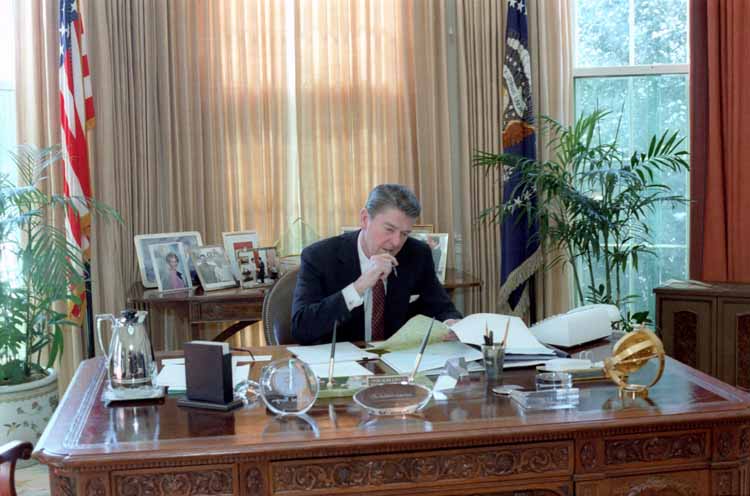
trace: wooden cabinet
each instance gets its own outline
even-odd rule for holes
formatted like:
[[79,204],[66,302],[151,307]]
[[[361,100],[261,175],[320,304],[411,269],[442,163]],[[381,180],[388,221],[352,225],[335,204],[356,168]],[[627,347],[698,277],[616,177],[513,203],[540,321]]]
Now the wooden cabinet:
[[666,285],[653,289],[656,296],[656,322],[668,354],[678,360],[733,385],[750,391],[750,284],[706,283],[695,281],[669,281]]

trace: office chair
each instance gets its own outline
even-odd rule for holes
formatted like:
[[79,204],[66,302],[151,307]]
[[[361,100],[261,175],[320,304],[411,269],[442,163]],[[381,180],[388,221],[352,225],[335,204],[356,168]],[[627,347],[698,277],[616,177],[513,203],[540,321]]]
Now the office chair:
[[299,270],[299,266],[284,274],[265,295],[262,310],[262,318],[265,338],[268,345],[273,345],[296,344],[291,333],[291,315],[293,295]]
[[29,459],[32,451],[32,443],[24,441],[11,441],[0,447],[0,496],[16,496],[15,483],[15,467],[18,459]]

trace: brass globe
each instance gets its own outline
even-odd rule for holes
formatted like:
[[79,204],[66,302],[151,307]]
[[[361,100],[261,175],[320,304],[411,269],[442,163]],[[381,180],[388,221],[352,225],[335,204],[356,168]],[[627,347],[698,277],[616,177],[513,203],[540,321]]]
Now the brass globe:
[[[654,332],[642,326],[642,327],[625,335],[614,345],[612,355],[604,360],[604,368],[606,373],[619,387],[620,396],[639,397],[647,397],[648,389],[658,382],[663,372],[665,360],[664,345]],[[658,370],[648,384],[637,384],[629,382],[629,375],[639,370],[650,360],[658,360]]]

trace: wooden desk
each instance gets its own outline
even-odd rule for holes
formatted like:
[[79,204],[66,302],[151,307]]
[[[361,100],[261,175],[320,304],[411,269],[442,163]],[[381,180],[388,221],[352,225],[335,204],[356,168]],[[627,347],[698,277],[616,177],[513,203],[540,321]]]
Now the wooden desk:
[[[261,405],[224,414],[179,408],[171,397],[162,404],[107,408],[99,401],[105,373],[102,359],[84,361],[34,452],[34,457],[49,466],[52,495],[277,495],[398,494],[442,496],[463,495],[507,496],[514,495],[725,495],[750,494],[750,396],[669,358],[664,375],[647,400],[621,401],[610,382],[583,383],[579,409],[544,412],[525,412],[510,400],[486,394],[480,378],[460,385],[445,402],[432,401],[420,415],[407,417],[369,417],[347,399],[320,401],[309,413],[310,420],[272,418]],[[532,387],[532,370],[506,371],[506,382]],[[285,353],[282,348],[264,349],[279,357]],[[260,368],[257,364],[251,372],[257,376]]]
[[[162,306],[171,307],[187,317],[191,330],[192,339],[200,339],[200,325],[207,323],[226,322],[234,322],[213,339],[216,341],[224,341],[243,328],[262,319],[262,308],[265,291],[269,289],[248,289],[236,288],[207,292],[203,292],[202,288],[161,294],[157,289],[145,289],[139,281],[133,285],[128,293],[128,303],[139,308],[148,308]],[[471,275],[449,268],[446,272],[445,288],[450,295],[457,289],[463,289],[480,287],[480,281]]]
[[207,323],[225,322],[230,321],[234,322],[213,339],[217,341],[224,341],[246,326],[261,320],[263,300],[267,289],[252,289],[234,288],[205,292],[200,288],[176,292],[162,293],[155,289],[145,289],[140,282],[133,284],[128,294],[128,303],[139,308],[146,308],[150,311],[152,307],[162,306],[175,308],[181,314],[186,316],[191,329],[192,339],[200,339],[200,325]]

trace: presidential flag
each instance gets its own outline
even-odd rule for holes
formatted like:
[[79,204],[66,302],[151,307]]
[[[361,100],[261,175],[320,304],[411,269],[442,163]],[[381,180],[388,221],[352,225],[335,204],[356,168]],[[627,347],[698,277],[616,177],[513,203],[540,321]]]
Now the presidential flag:
[[[534,159],[536,155],[536,144],[532,97],[531,57],[528,48],[528,20],[525,0],[508,0],[504,63],[503,68],[503,125],[502,138],[503,152]],[[537,225],[529,222],[525,215],[520,212],[504,216],[501,227],[501,286],[499,294],[500,312],[523,316],[529,308],[531,299],[528,282],[541,265]],[[520,181],[520,174],[507,167],[503,168],[503,202],[536,202],[534,191],[516,189]]]
[[[59,21],[60,48],[59,87],[62,149],[65,168],[64,181],[64,194],[71,198],[92,197],[87,142],[87,130],[94,126],[94,109],[84,30],[77,0],[60,0]],[[69,241],[79,248],[78,256],[83,263],[87,282],[90,257],[90,215],[86,203],[77,199],[80,215],[69,207],[66,216],[66,233]],[[87,296],[91,293],[85,289],[76,288],[77,296],[82,300],[80,304],[69,304],[68,318],[82,325],[87,306]]]

